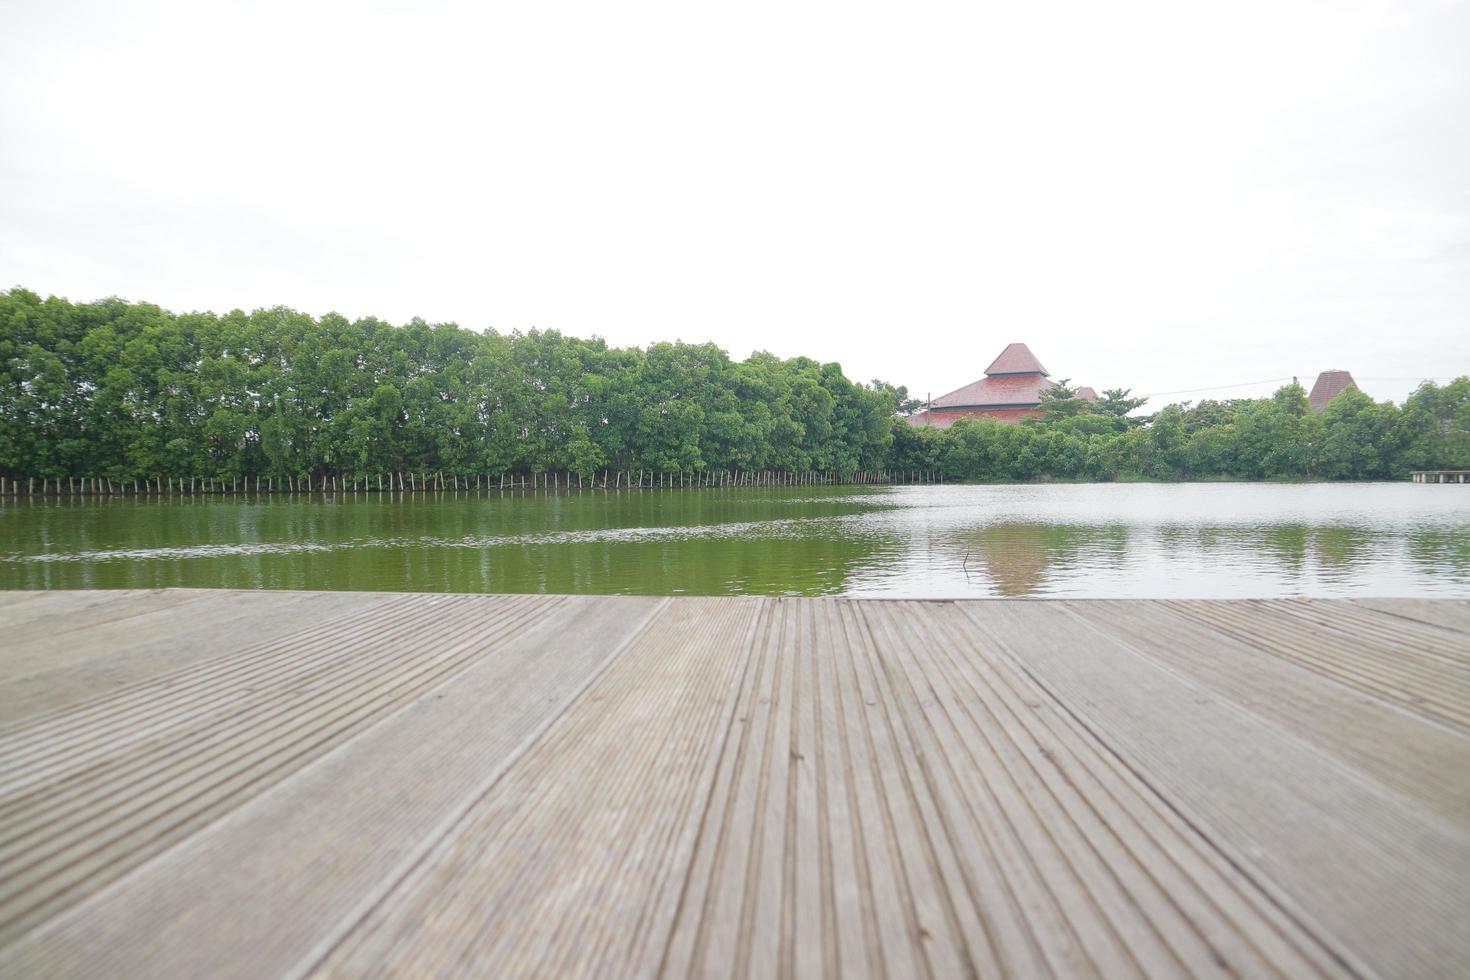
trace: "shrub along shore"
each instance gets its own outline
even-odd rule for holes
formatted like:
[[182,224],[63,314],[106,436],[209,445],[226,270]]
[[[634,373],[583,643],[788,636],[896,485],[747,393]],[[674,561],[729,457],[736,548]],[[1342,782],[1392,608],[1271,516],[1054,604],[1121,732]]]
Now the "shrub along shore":
[[576,339],[552,330],[502,334],[416,320],[399,327],[373,318],[313,317],[287,309],[180,314],[117,299],[78,304],[17,288],[0,294],[0,473],[6,493],[257,491],[729,486],[1035,480],[1398,479],[1414,469],[1470,468],[1470,377],[1441,386],[1426,382],[1400,407],[1350,389],[1313,415],[1300,385],[1287,385],[1268,398],[1174,404],[1146,416],[1127,391],[1110,391],[1093,407],[1061,389],[1043,405],[1047,416],[1018,425],[966,419],[944,430],[915,429],[898,413],[916,406],[901,386],[850,381],[837,364],[758,353],[737,362],[712,344],[660,343],[644,348],[610,348],[600,338]]

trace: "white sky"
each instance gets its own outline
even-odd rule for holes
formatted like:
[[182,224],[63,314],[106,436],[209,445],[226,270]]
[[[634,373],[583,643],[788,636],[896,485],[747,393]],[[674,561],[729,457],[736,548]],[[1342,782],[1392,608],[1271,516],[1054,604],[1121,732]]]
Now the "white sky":
[[[180,310],[288,305],[308,311],[601,335],[616,345],[713,340],[740,358],[757,349],[838,361],[857,380],[878,377],[937,395],[974,379],[1008,341],[1025,340],[1057,377],[1150,393],[1350,369],[1376,398],[1403,398],[1419,377],[1470,373],[1470,3],[1449,0],[997,3],[521,3],[99,2],[7,0],[0,9],[0,282],[85,301],[115,294]],[[1269,384],[1154,401],[1269,392]]]

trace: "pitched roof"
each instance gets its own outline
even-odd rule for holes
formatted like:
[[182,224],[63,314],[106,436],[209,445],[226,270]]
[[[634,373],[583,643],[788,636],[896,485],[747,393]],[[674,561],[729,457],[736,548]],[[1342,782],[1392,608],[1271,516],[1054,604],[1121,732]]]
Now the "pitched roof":
[[1333,369],[1321,372],[1318,377],[1310,393],[1308,400],[1310,410],[1314,412],[1322,412],[1331,400],[1346,389],[1357,387],[1349,371]]
[[984,372],[987,376],[1037,374],[1044,376],[1049,374],[1024,343],[1010,343]]
[[932,400],[931,405],[936,408],[967,406],[998,406],[1017,407],[1032,406],[1039,403],[1041,392],[1053,386],[1053,382],[1038,374],[1004,374],[997,376],[989,376]]
[[1084,385],[1076,390],[1076,397],[1089,402],[1095,404],[1099,401],[1099,397],[1094,389]]

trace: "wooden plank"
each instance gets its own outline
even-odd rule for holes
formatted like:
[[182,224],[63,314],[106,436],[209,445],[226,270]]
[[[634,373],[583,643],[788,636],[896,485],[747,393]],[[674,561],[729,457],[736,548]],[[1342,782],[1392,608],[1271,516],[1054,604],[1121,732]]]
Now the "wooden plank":
[[837,976],[906,975],[1337,975],[1342,967],[1183,821],[1155,803],[1152,791],[1125,770],[1015,669],[974,656],[975,625],[953,605],[780,600],[757,647],[753,689],[741,702],[735,743],[727,747],[663,971],[664,975]]
[[0,952],[0,975],[49,977],[292,976],[309,969],[397,883],[579,696],[666,600],[631,598],[573,598],[557,607],[561,612],[505,639],[448,684],[420,696],[398,713],[311,763],[82,904],[69,908]]
[[1470,634],[1470,602],[1405,598],[1385,598],[1381,599],[1352,599],[1351,604],[1364,606],[1399,618],[1415,620],[1461,633]]
[[211,600],[222,605],[232,598],[229,594],[204,590],[170,590],[129,591],[108,601],[90,602],[88,592],[69,593],[75,602],[58,603],[47,615],[34,615],[25,623],[9,628],[6,652],[0,659],[0,678],[17,675],[40,653],[65,662],[86,657],[106,648],[109,636],[120,636],[154,613],[166,621],[175,621],[171,614],[193,606],[208,606]]
[[1290,660],[1419,715],[1470,732],[1470,662],[1459,659],[1456,652],[1464,644],[1439,636],[1433,648],[1419,649],[1402,637],[1395,641],[1363,636],[1335,621],[1331,613],[1318,614],[1290,601],[1242,600],[1234,603],[1176,600],[1165,603],[1173,611],[1259,649]]
[[1367,644],[1379,649],[1397,652],[1412,663],[1441,664],[1460,670],[1470,669],[1470,648],[1459,632],[1415,620],[1389,616],[1360,604],[1344,602],[1329,602],[1306,598],[1296,598],[1287,600],[1254,600],[1269,617],[1290,620],[1321,632]]
[[1345,955],[1349,968],[1389,976],[1454,976],[1470,969],[1470,833],[1381,790],[1284,729],[1215,698],[1208,689],[1160,667],[1049,604],[967,604],[966,609],[991,647],[1027,674],[1275,900],[1297,922]]
[[[183,589],[127,592],[115,602],[83,607],[81,615],[61,607],[21,628],[8,630],[6,647],[0,654],[0,683],[57,667],[79,665],[93,659],[107,658],[129,644],[176,639],[180,631],[196,620],[212,625],[233,611],[266,619],[273,613],[307,601],[327,605],[335,598],[344,605],[354,602],[368,606],[381,601],[383,596],[371,593],[277,592],[241,593],[227,590]],[[93,592],[53,593],[82,603]]]
[[[922,843],[914,831],[912,802],[903,792],[893,731],[866,709],[875,702],[874,677],[851,651],[862,644],[861,625],[836,604],[778,600],[756,642],[755,683],[738,708],[739,724],[723,758],[662,972],[666,976],[731,974],[741,976],[793,975],[799,961],[806,976],[928,976],[931,960],[922,948],[923,921],[939,897],[935,888],[912,889],[913,878],[927,874]],[[819,770],[827,779],[822,809],[814,790],[802,791]],[[940,957],[951,963],[955,952],[942,929],[936,939],[950,946]],[[822,921],[831,931],[803,931]]]
[[299,636],[250,650],[249,655],[181,670],[81,709],[50,716],[0,738],[0,863],[8,872],[0,881],[0,943],[85,897],[465,669],[493,645],[556,608],[559,598],[438,597],[434,602],[404,596],[402,605],[380,604],[383,620],[324,625],[324,639],[307,645]]
[[33,637],[45,638],[76,624],[103,622],[113,616],[127,616],[132,611],[152,605],[171,606],[189,602],[193,590],[59,590],[48,592],[32,592],[33,601],[7,606],[4,611],[7,635],[15,647],[7,643],[5,650],[0,652],[0,671],[5,670],[5,662],[11,651]]
[[[990,923],[1014,916],[1005,933],[991,926],[996,939],[1009,934],[1005,971],[1032,975],[1044,969],[1017,956],[1026,946],[1048,958],[1044,971],[1068,975],[1304,975],[1340,972],[1312,939],[1286,923],[1249,881],[1233,871],[1187,826],[1152,807],[1153,791],[1118,770],[1104,747],[1066,721],[1038,688],[1011,666],[986,657],[982,638],[962,610],[947,603],[862,605],[885,650],[909,692],[913,725],[925,770],[950,773],[950,780],[932,778],[937,800],[950,808],[943,826],[956,847],[982,836],[972,826],[996,827],[994,851],[1025,855],[1029,869],[1016,868],[1005,880],[1014,898],[1005,908],[992,888],[971,889]],[[1071,959],[1063,959],[1054,937],[1071,934]],[[1021,937],[1045,920],[1035,912],[1051,906],[1051,926]]]
[[[0,637],[17,612],[30,638],[0,654],[0,710],[12,695],[21,712],[0,722],[0,976],[432,974],[895,976],[1451,975],[1470,970],[1470,739],[1455,722],[1465,645],[1438,605],[1405,616],[1359,602],[1073,603],[216,593],[161,594],[44,593],[0,604]],[[45,636],[74,613],[64,647]]]
[[656,967],[678,898],[721,744],[729,727],[757,618],[764,605],[760,600],[690,598],[673,603],[602,677],[595,688],[544,736],[388,898],[333,949],[318,971],[322,975],[383,973],[599,976],[646,973]]
[[308,631],[324,622],[340,622],[343,617],[366,616],[389,597],[368,593],[246,593],[196,590],[190,603],[140,609],[135,616],[116,616],[107,623],[54,640],[38,639],[8,649],[4,659],[10,670],[0,684],[0,732],[38,716],[74,708],[81,704],[191,665],[237,656],[243,649]]
[[1388,791],[1402,794],[1452,821],[1460,821],[1470,810],[1470,735],[1403,710],[1390,702],[1368,696],[1315,670],[1211,629],[1160,604],[1129,601],[1082,601],[1057,604],[1108,637],[1159,665],[1207,688],[1213,695],[1288,731],[1382,785]]

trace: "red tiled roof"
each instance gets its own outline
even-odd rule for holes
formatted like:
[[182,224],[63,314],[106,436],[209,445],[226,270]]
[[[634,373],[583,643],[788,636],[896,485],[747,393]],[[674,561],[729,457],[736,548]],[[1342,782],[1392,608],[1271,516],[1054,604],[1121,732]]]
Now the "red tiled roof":
[[1088,401],[1089,403],[1096,404],[1099,400],[1098,396],[1093,388],[1084,386],[1077,389],[1076,394],[1078,398]]
[[1051,381],[1039,374],[1016,374],[987,377],[932,400],[931,405],[936,408],[967,406],[1023,406],[1034,405],[1039,402],[1041,392],[1053,386]]
[[1040,363],[1024,343],[1010,343],[985,371],[986,376],[1036,374],[1045,376],[1050,373]]
[[1321,413],[1331,400],[1346,389],[1356,387],[1354,380],[1347,370],[1333,370],[1321,371],[1310,393],[1308,401],[1310,410]]

